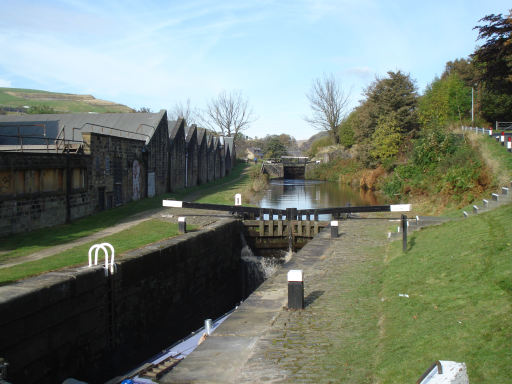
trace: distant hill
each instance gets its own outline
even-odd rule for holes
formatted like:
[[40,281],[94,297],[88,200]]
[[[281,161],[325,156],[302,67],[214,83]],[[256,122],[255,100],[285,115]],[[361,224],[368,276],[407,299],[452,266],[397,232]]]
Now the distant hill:
[[323,137],[328,136],[328,132],[322,131],[310,137],[309,139],[305,140],[297,140],[297,144],[298,144],[300,150],[305,153],[309,150],[311,146],[314,141]]
[[23,111],[27,109],[26,107],[33,107],[45,105],[51,107],[58,113],[85,112],[109,113],[130,112],[134,112],[134,110],[124,105],[108,101],[97,99],[91,95],[80,95],[64,93],[57,93],[38,90],[11,88],[0,88],[0,113],[4,112],[11,113],[18,111]]

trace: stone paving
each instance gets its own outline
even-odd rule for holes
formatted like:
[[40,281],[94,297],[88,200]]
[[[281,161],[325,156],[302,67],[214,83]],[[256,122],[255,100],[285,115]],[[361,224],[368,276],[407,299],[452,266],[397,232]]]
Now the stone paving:
[[[383,257],[370,249],[375,246],[385,244],[390,223],[384,219],[362,219],[340,221],[340,238],[330,240],[330,233],[327,229],[309,243],[241,305],[212,335],[170,373],[161,379],[161,383],[303,383],[372,382],[373,358],[365,355],[352,357],[367,362],[354,365],[350,358],[343,361],[338,358],[339,352],[358,342],[358,336],[363,332],[379,337],[378,318],[372,317],[376,312],[370,309],[379,304],[378,285],[376,281]],[[305,278],[305,298],[306,308],[302,311],[286,310],[287,296],[286,272],[290,269],[303,269]],[[361,286],[369,289],[366,295],[358,296]],[[365,320],[360,324],[361,310]],[[354,270],[358,276],[354,281]],[[346,307],[352,308],[347,314]]]

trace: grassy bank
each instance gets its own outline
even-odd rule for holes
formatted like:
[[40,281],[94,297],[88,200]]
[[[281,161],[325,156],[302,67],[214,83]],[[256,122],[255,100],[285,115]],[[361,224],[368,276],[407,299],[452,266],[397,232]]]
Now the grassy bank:
[[[512,205],[464,220],[451,222],[438,227],[427,228],[413,234],[409,241],[410,247],[406,254],[401,253],[401,242],[393,242],[386,248],[382,281],[380,319],[380,336],[376,370],[379,381],[383,383],[414,382],[431,363],[438,359],[466,362],[471,383],[509,383],[512,376],[512,351],[510,342],[512,338],[512,260],[510,256],[512,233],[510,222],[512,215]],[[400,293],[409,294],[408,298],[399,296]]]
[[[178,235],[178,224],[165,222],[158,220],[148,220],[128,229],[113,235],[78,246],[65,251],[39,260],[31,261],[22,264],[7,268],[0,269],[0,286],[14,281],[54,270],[77,265],[85,266],[88,262],[88,251],[91,246],[97,243],[106,242],[112,244],[116,252],[115,260],[121,260],[124,252],[139,248],[145,245]],[[194,230],[193,226],[189,226],[189,230]]]
[[268,180],[267,176],[261,174],[260,170],[261,166],[257,164],[253,165],[244,164],[243,172],[241,173],[240,177],[230,183],[212,187],[198,199],[195,201],[202,203],[233,205],[235,196],[238,193],[242,194],[242,201],[243,205],[250,205],[256,201],[261,191],[267,186]]

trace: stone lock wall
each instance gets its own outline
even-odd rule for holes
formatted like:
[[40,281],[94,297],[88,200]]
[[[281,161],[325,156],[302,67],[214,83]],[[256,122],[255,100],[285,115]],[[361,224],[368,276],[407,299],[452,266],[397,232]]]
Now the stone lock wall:
[[[0,356],[9,362],[7,380],[14,383],[56,383],[70,377],[91,382],[101,382],[120,374],[200,327],[206,318],[216,318],[234,307],[241,299],[240,279],[241,225],[238,221],[226,219],[205,230],[169,239],[126,254],[117,263],[117,272],[107,277],[102,267],[71,268],[28,279],[12,285],[0,287]],[[87,254],[83,263],[87,265]]]

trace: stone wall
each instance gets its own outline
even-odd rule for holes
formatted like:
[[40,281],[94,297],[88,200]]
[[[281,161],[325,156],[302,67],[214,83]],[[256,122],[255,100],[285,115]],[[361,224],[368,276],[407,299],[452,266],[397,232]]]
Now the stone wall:
[[83,133],[83,137],[87,151],[91,156],[91,172],[90,183],[91,193],[95,201],[95,209],[100,210],[121,205],[133,200],[139,200],[147,195],[147,191],[145,177],[146,161],[143,157],[144,143],[143,141],[92,133]]
[[[240,277],[241,225],[238,221],[227,219],[203,231],[172,238],[126,254],[117,264],[117,272],[107,277],[102,267],[73,268],[46,274],[11,285],[0,287],[0,355],[10,363],[6,380],[16,383],[55,383],[69,377],[95,382],[103,381],[127,370],[201,326],[205,318],[215,318],[233,308],[241,300]],[[84,255],[84,266],[88,256]]]
[[37,153],[3,152],[0,158],[0,236],[61,224],[73,219],[90,214],[94,211],[95,204],[87,184],[91,178],[90,169],[91,156],[79,154],[59,154]]

